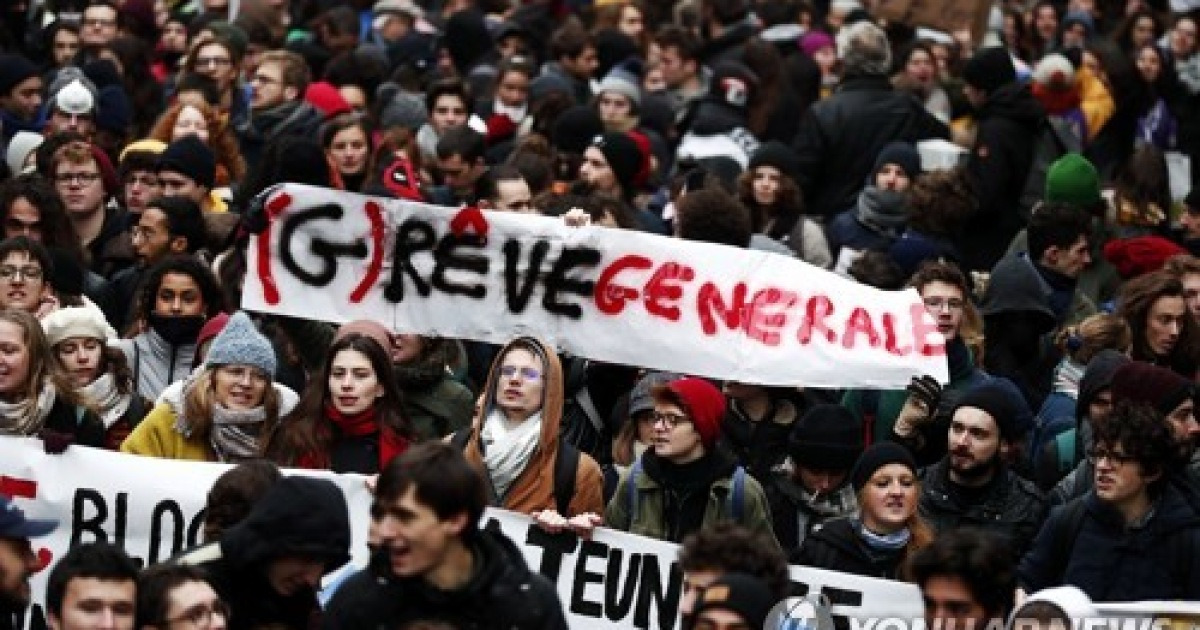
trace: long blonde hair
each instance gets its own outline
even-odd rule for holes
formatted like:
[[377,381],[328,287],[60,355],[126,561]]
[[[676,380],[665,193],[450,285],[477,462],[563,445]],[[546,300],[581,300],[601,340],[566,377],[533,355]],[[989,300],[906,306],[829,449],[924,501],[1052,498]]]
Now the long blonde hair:
[[47,380],[54,386],[57,396],[66,403],[93,411],[96,411],[79,393],[72,381],[59,367],[53,356],[53,352],[40,323],[33,315],[24,311],[13,309],[0,310],[0,321],[6,321],[19,327],[22,331],[22,340],[25,345],[28,356],[28,373],[22,400],[36,400],[43,389],[44,384]]
[[[185,394],[183,404],[183,420],[196,436],[207,436],[212,427],[214,408],[216,404],[215,389],[215,372],[218,367],[206,366]],[[273,382],[268,381],[262,402],[265,412],[265,421],[260,435],[265,435],[274,428],[279,419],[281,400]]]

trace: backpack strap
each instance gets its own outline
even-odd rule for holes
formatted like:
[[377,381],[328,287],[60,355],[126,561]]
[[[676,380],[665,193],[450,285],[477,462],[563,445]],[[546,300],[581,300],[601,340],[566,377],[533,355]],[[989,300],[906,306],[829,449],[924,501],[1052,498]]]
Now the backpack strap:
[[1061,474],[1069,472],[1073,469],[1075,462],[1076,430],[1066,430],[1055,435],[1054,440],[1056,451],[1058,471]]
[[642,469],[642,464],[640,456],[634,461],[626,481],[626,492],[627,512],[629,516],[629,525],[631,528],[636,519],[638,505],[636,480],[641,475]]
[[743,520],[744,512],[744,507],[745,484],[746,472],[744,467],[739,465],[736,468],[732,476],[732,487],[728,498],[729,504],[729,511],[732,516],[733,521],[740,524]]
[[559,452],[555,458],[554,481],[554,494],[557,511],[564,517],[568,517],[570,504],[575,490],[577,471],[581,456],[580,451],[566,441],[559,439]]

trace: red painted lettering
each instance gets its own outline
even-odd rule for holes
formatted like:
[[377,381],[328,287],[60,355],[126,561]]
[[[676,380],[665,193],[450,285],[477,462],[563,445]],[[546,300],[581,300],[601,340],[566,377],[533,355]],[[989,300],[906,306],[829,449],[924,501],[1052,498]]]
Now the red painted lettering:
[[[945,356],[945,337],[938,330],[937,324],[923,304],[917,303],[910,306],[910,315],[912,323],[913,340],[918,352],[926,356]],[[933,342],[928,341],[931,334],[933,338]]]
[[675,304],[682,296],[683,292],[682,283],[690,281],[696,277],[693,268],[673,262],[663,263],[646,285],[644,289],[644,299],[646,308],[649,313],[676,322],[680,317],[680,309]]
[[623,271],[627,269],[648,269],[652,267],[651,259],[643,256],[630,254],[617,259],[602,271],[595,285],[594,292],[594,298],[599,311],[609,315],[616,315],[622,311],[627,301],[637,299],[639,295],[639,290],[614,283],[614,278]]
[[857,337],[860,333],[866,335],[870,347],[874,348],[880,345],[880,337],[874,326],[868,310],[857,306],[852,312],[847,322],[845,334],[843,340],[843,346],[848,349],[853,349]]
[[830,343],[836,343],[836,333],[828,327],[825,321],[833,312],[833,303],[826,295],[815,295],[808,300],[806,307],[806,317],[798,331],[798,339],[801,344],[809,344],[815,332],[823,334]]
[[366,273],[361,281],[351,293],[350,302],[355,303],[361,302],[370,288],[374,286],[381,272],[382,268],[384,251],[383,246],[386,228],[384,220],[382,207],[376,201],[367,201],[364,208],[371,225],[371,256]]
[[699,289],[697,305],[702,331],[707,335],[711,336],[717,333],[717,317],[721,320],[729,330],[742,328],[743,313],[747,307],[746,302],[747,289],[745,283],[740,282],[735,285],[732,293],[730,305],[726,305],[718,288],[711,282],[705,282]]
[[749,337],[769,346],[777,346],[780,342],[780,331],[786,324],[789,310],[798,302],[798,295],[794,292],[771,287],[756,292],[751,303],[745,322],[746,333]]
[[[269,225],[267,230],[258,235],[258,247],[257,270],[260,281],[263,287],[264,301],[271,305],[277,305],[280,300],[280,294],[271,265],[271,233]],[[280,193],[268,200],[264,210],[270,224],[293,202],[291,196],[286,193]]]
[[901,357],[906,356],[912,352],[912,347],[907,345],[899,346],[896,331],[895,315],[889,312],[883,314],[882,318],[883,322],[882,326],[884,330],[885,340],[885,349],[890,353]]

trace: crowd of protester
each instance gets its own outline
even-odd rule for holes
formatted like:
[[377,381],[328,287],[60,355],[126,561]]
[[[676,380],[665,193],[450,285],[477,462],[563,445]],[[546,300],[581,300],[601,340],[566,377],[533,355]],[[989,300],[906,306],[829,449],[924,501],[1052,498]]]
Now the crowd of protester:
[[[1200,427],[1194,411],[1200,359],[1200,145],[1200,4],[1193,0],[996,0],[984,29],[913,27],[876,0],[377,0],[10,0],[0,12],[0,435],[39,437],[48,454],[83,445],[149,457],[237,464],[210,491],[203,544],[157,566],[140,568],[116,545],[81,542],[49,569],[45,611],[51,628],[565,628],[567,617],[553,586],[526,563],[513,540],[477,524],[487,505],[522,512],[547,531],[589,537],[601,526],[680,544],[685,628],[761,627],[772,605],[790,593],[787,563],[917,584],[929,619],[1003,623],[1011,616],[1043,622],[1096,615],[1095,601],[1200,600]],[[499,346],[356,321],[342,325],[240,310],[247,243],[265,228],[264,196],[280,183],[298,183],[446,206],[556,216],[564,221],[772,252],[883,290],[914,289],[945,340],[948,383],[921,373],[897,390],[770,387],[568,357],[532,335]],[[27,613],[30,574],[41,568],[29,541],[55,529],[5,501],[0,512],[0,629]],[[370,564],[318,605],[320,582],[352,554],[347,502],[332,482],[279,473],[285,467],[371,476]]]

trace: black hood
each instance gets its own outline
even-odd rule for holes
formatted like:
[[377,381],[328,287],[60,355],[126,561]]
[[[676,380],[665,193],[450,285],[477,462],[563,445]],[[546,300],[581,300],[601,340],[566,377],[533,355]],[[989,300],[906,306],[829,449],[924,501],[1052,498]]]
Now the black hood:
[[748,123],[745,115],[737,109],[711,97],[707,97],[698,106],[689,132],[705,136],[726,134],[738,128],[745,128]]
[[244,520],[228,530],[222,537],[220,544],[223,557],[234,567],[256,567],[266,561],[286,555],[323,558],[327,572],[343,565],[350,560],[349,550],[351,538],[347,503],[340,489],[330,481],[300,476],[284,477],[273,486]]
[[987,101],[977,113],[980,120],[992,117],[1002,117],[1035,128],[1041,124],[1046,115],[1044,109],[1036,99],[1027,85],[1020,83],[1011,83],[999,88],[989,96]]
[[1117,350],[1107,349],[1096,354],[1089,362],[1080,380],[1076,406],[1076,419],[1081,422],[1087,415],[1089,407],[1097,395],[1111,386],[1114,375],[1118,368],[1131,360]]

